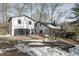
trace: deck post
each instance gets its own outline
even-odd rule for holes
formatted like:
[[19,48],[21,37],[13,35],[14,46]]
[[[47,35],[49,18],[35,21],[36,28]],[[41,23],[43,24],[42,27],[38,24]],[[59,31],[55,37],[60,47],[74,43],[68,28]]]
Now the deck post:
[[32,34],[32,30],[30,28],[30,34]]

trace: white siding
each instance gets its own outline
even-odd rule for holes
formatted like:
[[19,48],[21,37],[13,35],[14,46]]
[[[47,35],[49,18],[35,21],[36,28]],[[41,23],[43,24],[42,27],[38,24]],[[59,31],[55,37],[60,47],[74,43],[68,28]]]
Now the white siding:
[[[26,29],[26,28],[30,29],[34,29],[34,21],[29,19],[30,18],[24,17],[16,17],[18,18],[13,18],[12,21],[12,27],[19,29],[20,28]],[[21,24],[18,24],[18,20],[21,20]],[[31,23],[33,24],[29,25],[29,21],[33,22]]]
[[[13,26],[10,27],[9,31],[10,29],[11,31],[9,32],[13,35],[14,35],[14,29],[31,29],[29,30],[34,29],[34,24],[36,23],[32,20],[24,16],[21,17],[19,17],[11,18],[13,19],[9,22],[13,21],[12,22],[12,24],[10,23],[8,24]],[[18,20],[21,20],[21,24],[18,23]],[[31,21],[31,24],[29,24],[29,21]],[[12,27],[13,28],[11,28],[11,27]],[[13,33],[11,33],[11,32],[12,32]]]
[[40,30],[44,31],[43,32],[43,34],[47,33],[46,29],[47,31],[48,29],[48,28],[41,24],[41,27],[39,22],[38,24],[37,22],[36,28],[35,26],[36,33],[40,33]]

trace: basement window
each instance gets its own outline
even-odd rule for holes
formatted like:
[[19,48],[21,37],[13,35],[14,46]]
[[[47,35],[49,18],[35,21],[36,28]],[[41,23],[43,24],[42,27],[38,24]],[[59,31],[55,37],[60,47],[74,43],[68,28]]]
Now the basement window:
[[18,20],[18,24],[21,24],[21,20]]

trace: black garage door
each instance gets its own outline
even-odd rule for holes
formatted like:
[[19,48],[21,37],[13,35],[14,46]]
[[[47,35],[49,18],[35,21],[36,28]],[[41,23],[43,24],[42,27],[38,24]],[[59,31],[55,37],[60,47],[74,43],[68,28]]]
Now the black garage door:
[[14,29],[14,35],[27,35],[31,32],[30,31],[29,29]]

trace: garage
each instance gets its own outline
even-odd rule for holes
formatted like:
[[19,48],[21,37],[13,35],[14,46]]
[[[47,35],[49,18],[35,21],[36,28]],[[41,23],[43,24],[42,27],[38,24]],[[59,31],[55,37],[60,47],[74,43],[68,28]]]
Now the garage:
[[31,32],[30,31],[29,29],[14,29],[14,34],[15,36],[20,35],[27,35]]

